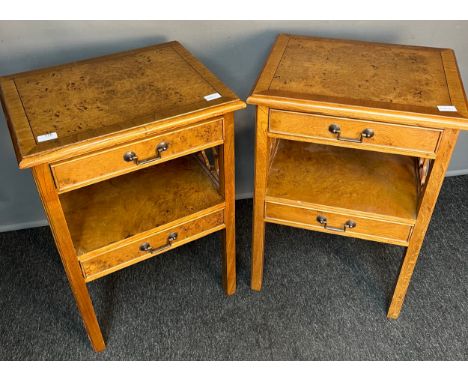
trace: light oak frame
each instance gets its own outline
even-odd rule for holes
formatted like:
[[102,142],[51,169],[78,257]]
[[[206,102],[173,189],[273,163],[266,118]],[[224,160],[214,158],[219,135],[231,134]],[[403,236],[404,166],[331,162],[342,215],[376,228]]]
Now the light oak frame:
[[[406,248],[387,315],[391,320],[399,317],[410,282],[437,199],[460,131],[452,129],[445,129],[440,140],[431,169],[422,192],[422,196],[420,200],[419,211],[411,237]],[[265,225],[268,220],[265,215],[266,204],[265,200],[269,168],[274,152],[276,135],[268,133],[268,124],[269,108],[262,106],[257,106],[257,111],[255,156],[254,198],[253,215],[252,253],[251,264],[251,288],[256,291],[260,291],[263,283]]]
[[[399,316],[410,281],[460,130],[468,130],[468,104],[453,50],[442,48],[420,47],[280,34],[277,39],[247,102],[257,107],[251,279],[251,289],[259,291],[263,286],[265,222],[269,222],[320,231],[315,225],[302,223],[289,212],[290,219],[268,218],[267,203],[274,201],[286,212],[288,206],[303,207],[306,203],[300,198],[280,199],[267,195],[267,185],[279,140],[291,140],[298,143],[327,145],[356,150],[356,156],[362,149],[414,158],[416,191],[414,217],[406,222],[412,226],[408,240],[387,240],[375,236],[368,239],[406,247],[399,274],[387,314],[388,318],[395,319]],[[332,124],[344,125],[347,135],[353,137],[365,128],[375,129],[377,138],[358,142],[354,140],[340,140],[331,133]],[[374,218],[370,211],[350,208],[350,215]],[[440,109],[436,105],[452,105],[456,108],[449,113]],[[334,204],[325,204],[329,212],[342,212]],[[388,220],[398,224],[399,217],[391,214]],[[343,236],[353,236],[352,232],[336,232]],[[422,78],[430,72],[431,81]]]
[[[32,168],[33,176],[50,225],[53,236],[59,253],[75,300],[93,349],[97,352],[103,351],[106,347],[86,283],[93,280],[87,281],[82,271],[59,198],[59,193],[55,185],[50,166],[46,163]],[[235,178],[234,155],[234,118],[233,113],[224,114],[224,141],[219,150],[220,170],[220,192],[224,199],[224,226],[221,232],[223,246],[222,261],[222,284],[226,295],[233,295],[236,290],[236,265],[235,242]]]
[[[209,234],[221,231],[223,244],[222,262],[222,283],[227,296],[236,291],[235,221],[234,112],[247,106],[235,94],[177,41],[173,41],[129,51],[33,71],[0,77],[0,97],[20,169],[31,168],[63,265],[86,330],[95,351],[105,350],[105,344],[86,283]],[[161,180],[165,186],[173,180],[185,190],[160,187],[157,198],[149,191],[147,174],[159,171],[167,174],[174,170],[183,175],[167,177]],[[171,212],[152,219],[152,210],[145,207],[166,208],[176,197],[184,202],[172,204]],[[126,185],[138,186],[144,207],[127,191]],[[129,204],[135,207],[132,221],[120,222]],[[208,163],[204,150],[213,150],[214,164]],[[125,205],[117,203],[123,193],[130,198]],[[180,230],[179,240],[170,237],[175,229]],[[55,132],[54,139],[43,141],[43,136]],[[105,208],[110,202],[116,208]],[[100,212],[105,210],[111,212],[104,216]],[[90,197],[98,202],[89,203]],[[87,208],[88,214],[80,213]],[[109,227],[111,221],[117,224]]]

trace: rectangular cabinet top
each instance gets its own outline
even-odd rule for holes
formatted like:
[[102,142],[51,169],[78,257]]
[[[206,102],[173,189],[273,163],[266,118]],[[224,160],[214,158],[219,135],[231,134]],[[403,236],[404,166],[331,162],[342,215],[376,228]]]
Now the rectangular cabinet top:
[[249,99],[248,103],[290,110],[320,113],[355,118],[359,118],[434,127],[468,129],[468,115],[466,98],[453,50],[445,49],[387,44],[286,35],[279,35]]
[[138,138],[163,129],[198,121],[245,107],[244,103],[178,42],[171,42],[135,50],[39,70],[11,75],[0,78],[0,95],[20,167],[29,167],[42,163],[61,159],[128,140]]

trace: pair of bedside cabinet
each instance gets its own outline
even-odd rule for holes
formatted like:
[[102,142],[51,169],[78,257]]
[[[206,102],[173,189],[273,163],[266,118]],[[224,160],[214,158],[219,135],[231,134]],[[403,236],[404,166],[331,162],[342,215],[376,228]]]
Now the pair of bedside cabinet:
[[[86,283],[219,230],[223,233],[222,274],[225,293],[234,294],[236,287],[234,188],[234,112],[246,105],[176,41],[122,53],[1,78],[1,98],[20,168],[31,168],[72,290],[94,350],[101,351],[105,346]],[[264,231],[266,222],[388,243],[407,247],[387,317],[397,319],[460,128],[468,129],[467,102],[452,50],[280,35],[247,103],[257,105],[253,239],[252,250],[252,289],[261,290],[264,258]]]

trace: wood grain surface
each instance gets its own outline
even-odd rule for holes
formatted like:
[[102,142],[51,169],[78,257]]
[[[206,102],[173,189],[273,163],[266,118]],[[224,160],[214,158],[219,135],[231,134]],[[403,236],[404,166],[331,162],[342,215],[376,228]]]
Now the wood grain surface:
[[263,279],[264,257],[265,217],[265,206],[266,186],[270,161],[269,156],[271,149],[269,139],[267,135],[269,110],[265,107],[257,106],[256,121],[255,161],[254,194],[252,244],[251,273],[251,286],[252,290],[261,291]]
[[[251,289],[261,289],[264,260],[264,227],[266,222],[400,245],[407,247],[388,312],[387,318],[398,318],[445,174],[460,130],[468,130],[467,101],[454,53],[451,49],[444,49],[287,35],[279,35],[247,101],[257,106],[257,138],[255,176]],[[327,217],[327,227],[317,221],[317,214]],[[336,132],[329,130],[331,125],[340,125],[340,141]],[[454,106],[456,111],[440,111],[437,106]],[[344,229],[347,219],[352,219],[358,225]],[[372,129],[375,134],[363,134],[365,129]]]
[[444,69],[440,54],[440,50],[405,46],[393,46],[354,41],[334,41],[296,37],[289,40],[280,63],[275,72],[269,88],[271,90],[309,94],[317,94],[330,97],[345,98],[395,104],[431,107],[452,104],[446,84]]
[[[416,113],[420,126],[435,127],[448,127],[460,129],[468,129],[468,115],[466,98],[453,51],[449,49],[422,47],[288,35],[279,36],[251,95],[248,99],[248,103],[289,110],[312,112],[339,116],[408,124],[414,123]],[[437,109],[438,105],[451,105],[456,106],[457,112],[442,112]]]
[[[214,212],[206,213],[198,217],[190,218],[180,224],[176,222],[169,227],[146,236],[139,235],[138,239],[127,244],[88,256],[84,256],[80,257],[80,263],[87,283],[116,271],[153,257],[209,234],[224,228],[224,217],[223,208],[219,209]],[[166,245],[168,241],[168,236],[173,233],[177,233],[177,238],[171,244],[171,246],[159,251],[152,253],[142,251],[140,247],[143,243],[148,243],[153,248],[161,247]]]
[[[0,96],[19,166],[32,169],[68,279],[93,347],[97,351],[104,350],[105,346],[86,283],[217,231],[223,231],[222,273],[224,290],[230,295],[236,291],[234,147],[234,111],[247,106],[177,41],[130,51],[8,76],[0,78]],[[208,148],[213,152],[212,164],[205,153]],[[169,241],[168,236],[175,231],[179,237]],[[155,251],[139,247],[145,242]]]
[[[334,209],[316,209],[280,203],[267,202],[266,205],[265,219],[267,222],[292,226],[321,232],[353,237],[399,245],[403,246],[407,246],[412,230],[412,225],[404,223],[397,223],[386,220],[364,217],[360,214],[330,212]],[[350,220],[356,223],[356,226],[343,232],[327,229],[316,220],[320,216],[327,218],[327,227],[330,226],[343,229],[346,222]]]
[[219,190],[224,199],[225,203],[224,218],[225,228],[222,234],[223,249],[222,258],[222,277],[224,290],[227,295],[231,295],[235,293],[237,285],[236,276],[236,235],[235,212],[235,151],[234,147],[235,143],[234,126],[234,113],[225,114],[224,121],[225,138],[224,143],[220,148],[219,155],[219,177],[220,181]]
[[63,208],[74,244],[78,255],[98,249],[131,237],[139,233],[144,232],[223,202],[223,198],[218,192],[210,178],[195,159],[189,156],[180,158],[155,166],[108,180],[60,195]]
[[[141,140],[121,145],[89,154],[52,164],[51,166],[59,192],[63,192],[78,188],[122,174],[134,171],[207,148],[223,144],[223,119],[214,120],[173,130],[167,133],[154,136]],[[124,161],[124,155],[129,152],[135,153],[140,161],[157,156],[156,152],[157,146],[164,142],[167,147],[166,151],[160,153],[160,159],[146,164],[137,164],[133,161]]]
[[[375,122],[302,113],[271,110],[270,114],[269,131],[273,136],[339,146],[366,150],[379,151],[421,157],[434,158],[442,130],[401,125],[379,123]],[[366,129],[371,129],[374,135],[369,138],[363,138],[361,142],[356,143],[341,139],[341,137],[355,139],[359,139]],[[336,134],[331,133],[329,129],[331,125],[339,126],[340,130],[340,140]]]
[[[387,318],[396,319],[399,317],[403,304],[424,240],[437,200],[450,160],[458,138],[459,130],[445,130],[443,134],[438,152],[431,169],[420,203],[417,221],[414,228],[411,240],[403,258],[392,298],[388,309]],[[465,227],[461,227],[460,235],[465,235],[463,228]],[[437,224],[444,224],[444,222],[434,222]]]
[[267,200],[287,200],[298,205],[306,203],[334,207],[346,210],[365,213],[411,224],[415,221],[417,214],[417,178],[414,160],[410,157],[337,147],[333,146],[281,140],[269,174],[266,195]]
[[44,165],[33,167],[33,174],[51,229],[68,281],[93,349],[98,352],[103,351],[106,346],[104,340],[88,290],[83,277],[71,236],[58,194],[57,194],[51,172],[49,166]]
[[[176,41],[140,49],[39,70],[11,75],[0,79],[0,93],[9,125],[20,167],[29,167],[41,163],[73,156],[90,150],[96,146],[108,147],[118,142],[124,132],[135,139],[155,129],[160,130],[175,123],[181,125],[215,116],[245,107],[235,94],[223,84],[194,57]],[[56,139],[41,142],[39,137],[51,133],[58,134]],[[219,97],[209,101],[203,97],[219,92]]]

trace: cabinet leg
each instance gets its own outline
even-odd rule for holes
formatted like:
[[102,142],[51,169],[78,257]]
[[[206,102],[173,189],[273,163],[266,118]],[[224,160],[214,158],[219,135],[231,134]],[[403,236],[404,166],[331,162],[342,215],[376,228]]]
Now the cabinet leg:
[[254,200],[253,228],[252,249],[251,278],[251,289],[258,291],[262,289],[264,261],[264,243],[265,223],[263,214],[264,206],[264,202],[260,201]]
[[264,244],[265,224],[264,217],[266,186],[269,158],[269,148],[267,135],[268,115],[268,108],[257,105],[256,137],[255,150],[255,169],[254,192],[253,220],[252,241],[251,276],[251,287],[253,290],[260,291],[262,287],[263,272],[264,264]]
[[426,184],[420,203],[417,220],[407,249],[402,263],[401,268],[387,315],[388,318],[395,319],[399,317],[407,291],[428,226],[441,188],[448,165],[458,137],[458,130],[452,130],[448,129],[443,132],[437,153]]
[[51,229],[75,300],[93,349],[98,352],[105,350],[105,344],[95,313],[92,303],[76,254],[61,205],[58,195],[55,188],[53,179],[48,164],[33,167],[33,175],[50,224]]
[[233,295],[236,291],[236,268],[235,245],[235,227],[232,226],[228,228],[226,225],[226,229],[222,231],[223,246],[222,267],[222,271],[223,287],[227,295]]
[[224,143],[221,147],[219,156],[220,164],[220,191],[225,200],[225,205],[224,218],[226,227],[222,234],[223,241],[222,272],[223,286],[226,294],[231,295],[235,293],[236,289],[236,257],[235,234],[235,174],[234,151],[234,116],[232,112],[224,116]]
[[99,352],[105,350],[106,346],[104,340],[94,309],[90,295],[83,277],[76,273],[81,273],[80,269],[74,269],[75,267],[71,265],[67,265],[63,262],[69,283],[86,330],[88,336],[94,351]]
[[397,319],[401,311],[402,307],[417,260],[419,254],[419,250],[420,246],[414,245],[410,246],[406,250],[401,266],[399,274],[392,299],[388,310],[387,317],[391,319]]

